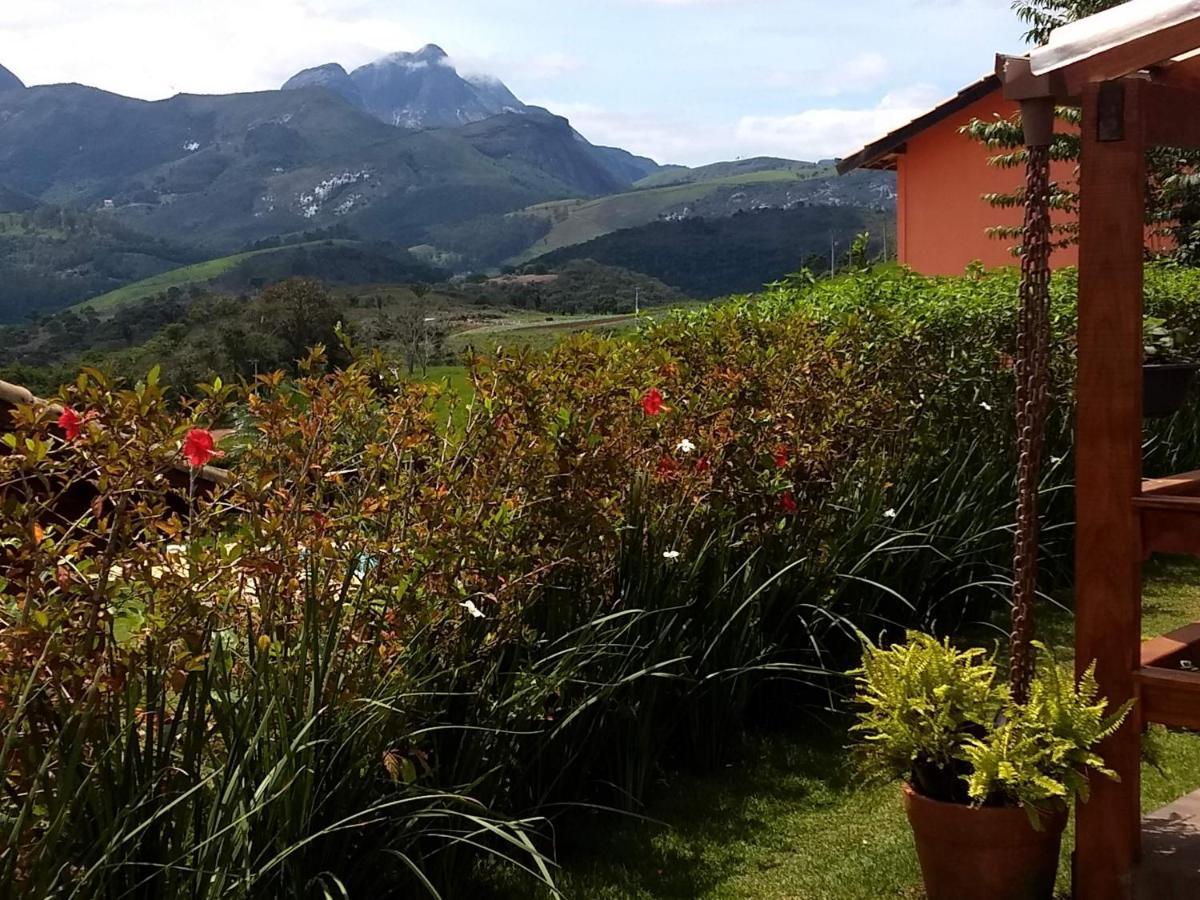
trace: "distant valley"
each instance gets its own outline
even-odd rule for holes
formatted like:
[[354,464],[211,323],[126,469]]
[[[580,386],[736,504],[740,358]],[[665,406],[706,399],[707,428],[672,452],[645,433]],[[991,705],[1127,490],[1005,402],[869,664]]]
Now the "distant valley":
[[[152,103],[76,84],[26,87],[17,75],[0,66],[0,280],[0,321],[21,321],[187,265],[250,251],[266,242],[301,243],[334,234],[340,239],[320,257],[329,260],[353,248],[357,263],[341,267],[345,272],[400,271],[463,273],[525,262],[624,229],[688,219],[720,219],[752,210],[804,208],[886,210],[894,206],[894,185],[884,172],[837,179],[830,164],[769,159],[741,160],[694,169],[664,165],[616,148],[595,145],[554,112],[525,104],[496,78],[461,75],[441,47],[429,45],[414,53],[396,53],[351,71],[330,62],[300,72],[275,91],[213,96],[182,95]],[[846,215],[817,227],[823,232],[850,226]]]

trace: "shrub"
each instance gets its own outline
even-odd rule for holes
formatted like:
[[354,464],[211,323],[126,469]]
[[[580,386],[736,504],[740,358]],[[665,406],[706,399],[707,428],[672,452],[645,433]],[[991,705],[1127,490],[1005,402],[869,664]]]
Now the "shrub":
[[[544,355],[519,349],[472,361],[470,395],[408,380],[384,357],[360,354],[339,369],[315,350],[290,379],[274,373],[235,388],[215,382],[173,407],[153,376],[128,389],[88,370],[59,396],[80,420],[75,438],[58,431],[48,408],[19,410],[0,460],[0,726],[4,728],[3,889],[14,895],[275,896],[464,889],[479,853],[500,855],[545,881],[550,816],[583,806],[638,807],[661,765],[712,765],[729,757],[747,720],[786,720],[798,704],[841,705],[860,630],[897,638],[908,626],[940,631],[1005,609],[1014,487],[1010,433],[1015,277],[1009,273],[934,280],[894,271],[789,287],[652,323],[635,339],[570,338]],[[1073,274],[1055,279],[1055,390],[1043,491],[1045,588],[1069,578]],[[1147,309],[1169,325],[1197,333],[1196,273],[1155,267],[1147,275]],[[1150,432],[1148,467],[1179,470],[1200,465],[1200,421],[1190,409]],[[201,490],[179,452],[188,429],[234,424],[224,447],[232,481]]]

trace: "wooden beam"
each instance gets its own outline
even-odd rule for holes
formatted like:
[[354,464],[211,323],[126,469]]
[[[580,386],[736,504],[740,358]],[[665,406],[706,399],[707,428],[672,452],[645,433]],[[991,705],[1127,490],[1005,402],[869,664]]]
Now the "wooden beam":
[[[1079,307],[1076,448],[1076,666],[1080,672],[1094,660],[1100,688],[1114,706],[1135,697],[1140,645],[1141,553],[1138,518],[1131,501],[1141,492],[1142,309],[1145,166],[1144,128],[1137,81],[1086,85],[1083,95],[1079,230]],[[1125,900],[1129,876],[1139,856],[1140,732],[1130,720],[1100,750],[1121,781],[1093,777],[1091,801],[1078,807],[1074,896],[1080,900]]]
[[1133,504],[1140,516],[1140,529],[1142,541],[1142,558],[1146,559],[1155,553],[1180,554],[1200,556],[1200,497],[1175,497],[1160,496],[1136,499]]
[[1139,720],[1139,724],[1152,723],[1200,731],[1200,674],[1159,668],[1143,668],[1136,674],[1139,690],[1139,708],[1136,715],[1131,717]]
[[1073,95],[1083,93],[1086,85],[1115,79],[1165,63],[1200,47],[1200,19],[1192,19],[1150,33],[1089,57],[1059,70],[1067,92]]
[[1190,55],[1185,58],[1170,61],[1150,69],[1149,74],[1152,82],[1192,90],[1200,90],[1200,56]]
[[1175,83],[1145,82],[1140,87],[1147,146],[1162,146],[1195,149],[1200,148],[1200,82],[1195,86],[1185,86]]

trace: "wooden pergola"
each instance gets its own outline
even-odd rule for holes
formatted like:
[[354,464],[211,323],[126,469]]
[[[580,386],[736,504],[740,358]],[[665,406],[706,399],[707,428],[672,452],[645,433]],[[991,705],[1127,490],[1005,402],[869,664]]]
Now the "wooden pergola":
[[1121,780],[1093,779],[1091,801],[1078,807],[1073,896],[1079,899],[1200,897],[1200,829],[1200,799],[1194,796],[1143,822],[1140,810],[1140,743],[1147,722],[1200,730],[1200,622],[1144,643],[1141,639],[1142,564],[1152,552],[1200,554],[1200,471],[1146,482],[1142,475],[1143,270],[1145,233],[1146,151],[1153,147],[1200,148],[1200,0],[1134,0],[1057,30],[1048,44],[1025,57],[999,57],[997,70],[1008,97],[1022,101],[1028,145],[1048,144],[1048,136],[1036,133],[1054,105],[1081,107],[1078,365],[1076,440],[1076,666],[1081,669],[1095,659],[1099,684],[1114,706],[1130,698],[1137,702],[1129,721],[1101,749]]

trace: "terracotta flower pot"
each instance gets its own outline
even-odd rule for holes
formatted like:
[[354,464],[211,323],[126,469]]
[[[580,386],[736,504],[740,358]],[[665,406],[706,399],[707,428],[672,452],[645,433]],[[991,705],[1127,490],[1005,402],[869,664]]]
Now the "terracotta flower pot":
[[1067,807],[1043,818],[1043,830],[1034,830],[1024,809],[1017,807],[993,807],[977,808],[929,799],[905,784],[903,788],[904,806],[913,831],[928,900],[1050,900],[1053,894],[1062,834],[1067,821]]

